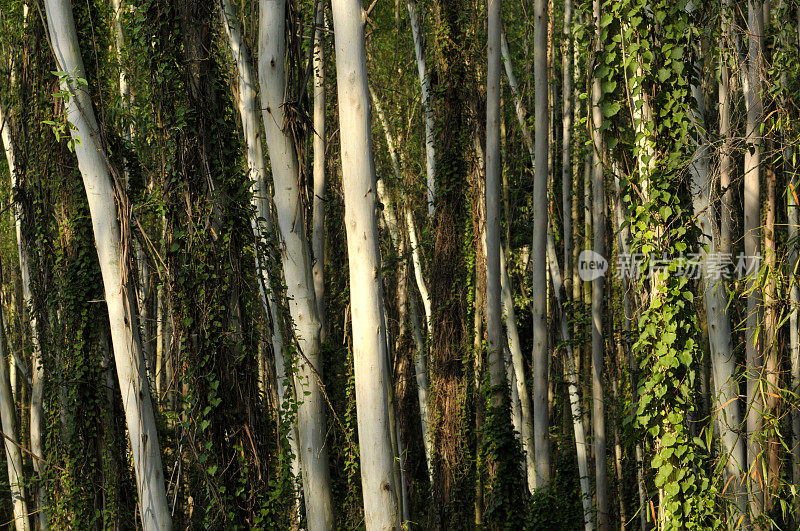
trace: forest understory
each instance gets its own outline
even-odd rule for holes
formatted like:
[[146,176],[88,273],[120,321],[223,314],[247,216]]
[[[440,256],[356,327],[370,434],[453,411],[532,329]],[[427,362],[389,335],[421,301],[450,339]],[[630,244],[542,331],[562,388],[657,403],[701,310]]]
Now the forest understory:
[[796,0],[328,0],[0,0],[0,128],[5,157],[0,163],[0,428],[7,472],[0,475],[0,527],[12,529],[288,529],[292,530],[481,529],[800,530],[800,196],[800,2]]

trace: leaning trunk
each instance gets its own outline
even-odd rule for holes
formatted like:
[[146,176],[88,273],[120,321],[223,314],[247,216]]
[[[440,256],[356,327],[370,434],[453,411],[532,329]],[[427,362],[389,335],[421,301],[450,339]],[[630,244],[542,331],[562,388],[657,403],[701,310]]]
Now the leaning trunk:
[[60,70],[66,73],[61,79],[62,90],[71,94],[66,109],[67,117],[72,124],[71,135],[87,195],[107,306],[116,366],[130,440],[143,529],[162,530],[171,528],[171,516],[166,497],[157,429],[147,381],[133,293],[125,280],[128,276],[121,240],[121,224],[117,217],[115,193],[119,186],[112,178],[99,137],[99,130],[88,91],[80,86],[79,81],[86,76],[81,57],[71,6],[66,0],[47,0],[45,4],[51,44]]

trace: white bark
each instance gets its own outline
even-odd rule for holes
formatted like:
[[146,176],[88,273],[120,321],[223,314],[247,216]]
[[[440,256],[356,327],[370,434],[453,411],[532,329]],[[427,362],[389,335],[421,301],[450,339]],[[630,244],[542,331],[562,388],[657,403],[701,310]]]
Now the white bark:
[[326,133],[325,65],[324,60],[325,1],[318,1],[314,35],[313,67],[314,71],[313,114],[314,131],[313,136],[313,185],[312,248],[314,263],[312,270],[313,276],[318,318],[320,323],[320,341],[325,342],[325,301],[324,297],[325,289],[324,282],[325,244],[325,195],[326,173],[325,169]]
[[361,3],[357,0],[334,0],[332,4],[337,76],[344,195],[350,281],[358,427],[365,522],[367,530],[399,528],[398,494],[393,487],[393,457],[391,448],[387,388],[390,377],[386,347],[386,331],[382,317],[384,305],[382,291],[375,194],[375,170],[373,162],[365,45],[360,13]]
[[299,445],[304,494],[310,530],[329,529],[333,526],[328,452],[325,442],[326,425],[324,400],[321,389],[320,328],[317,312],[312,271],[311,255],[306,237],[304,217],[300,211],[299,168],[294,144],[290,135],[283,130],[285,118],[283,108],[285,89],[284,63],[285,41],[285,3],[281,0],[261,0],[259,11],[259,58],[258,75],[261,91],[261,106],[274,183],[274,196],[283,254],[282,260],[290,311],[297,333],[298,347],[300,352],[299,369],[295,376],[295,385],[298,398],[302,397],[298,410]]
[[428,214],[431,219],[434,213],[435,181],[435,162],[436,158],[434,124],[434,114],[430,96],[431,90],[428,75],[424,44],[424,34],[420,23],[415,0],[406,0],[414,43],[416,61],[421,88],[423,117],[424,117],[426,161],[427,194]]
[[[602,324],[604,281],[603,276],[599,276],[592,281],[592,356],[593,432],[595,463],[597,509],[597,527],[604,530],[609,522],[608,499],[608,483],[606,467],[606,435],[604,417],[603,386],[603,361],[604,363]],[[600,78],[594,77],[592,87],[592,137],[594,145],[593,154],[592,199],[592,223],[594,231],[593,251],[603,256],[605,252],[604,245],[606,228],[605,223],[605,202],[603,178],[603,170],[600,154],[602,141],[599,137],[602,118],[599,105],[601,94]],[[593,0],[595,35],[599,47],[600,20],[601,14],[600,0]]]
[[145,370],[134,300],[130,288],[124,281],[125,266],[120,240],[120,228],[115,201],[115,189],[103,149],[98,140],[98,128],[88,91],[78,80],[85,77],[71,6],[67,0],[47,0],[45,4],[50,38],[59,70],[68,73],[61,80],[62,89],[70,94],[66,109],[68,119],[74,126],[71,133],[88,200],[108,311],[116,366],[130,438],[142,524],[145,530],[163,530],[171,528],[171,518],[166,497],[157,430]]
[[547,300],[546,265],[546,246],[548,221],[547,198],[548,176],[549,131],[547,56],[548,13],[546,0],[534,0],[534,51],[535,121],[534,200],[534,221],[532,251],[532,267],[533,271],[532,292],[536,295],[532,302],[533,324],[533,390],[534,430],[536,471],[535,488],[545,488],[550,480],[549,415],[548,402],[548,368],[549,364],[548,341],[548,332],[546,318]]
[[[500,17],[502,0],[487,0],[488,22],[486,126],[485,195],[486,223],[485,227],[486,291],[486,320],[488,343],[488,355],[490,383],[493,389],[492,398],[492,408],[499,408],[503,400],[502,386],[505,381],[505,372],[502,347],[501,285],[500,276],[500,218],[501,166],[500,123],[500,101],[501,97],[500,82],[500,46],[501,22]],[[533,491],[533,483],[529,481],[529,489]]]
[[761,74],[763,42],[763,11],[760,2],[748,0],[748,18],[749,50],[746,67],[743,72],[743,84],[747,114],[746,137],[747,147],[744,157],[744,247],[748,269],[753,274],[746,284],[747,295],[746,340],[747,415],[746,429],[748,436],[747,446],[748,494],[751,520],[757,518],[763,509],[764,501],[762,463],[762,447],[759,441],[762,429],[763,402],[761,398],[760,381],[762,374],[763,359],[758,339],[760,304],[758,291],[755,287],[755,276],[756,257],[760,251],[759,227],[761,226],[760,211],[760,171],[761,127],[763,108],[761,92]]
[[[44,418],[43,395],[44,389],[44,367],[42,361],[42,354],[39,337],[38,320],[34,311],[32,293],[30,282],[30,266],[27,241],[23,238],[22,221],[22,204],[14,200],[14,218],[24,306],[27,313],[31,336],[32,350],[32,364],[30,410],[30,441],[32,454],[39,456],[43,456]],[[1,134],[10,175],[12,192],[18,185],[15,154],[11,133],[10,114],[0,109]],[[48,529],[48,514],[44,497],[44,488],[36,489],[37,515],[39,526],[43,529]],[[34,470],[42,481],[44,472],[44,460],[33,460]]]
[[[231,51],[238,75],[238,96],[235,98],[241,119],[247,152],[247,161],[250,180],[254,182],[255,189],[251,199],[256,211],[256,215],[251,224],[257,246],[255,253],[256,269],[260,274],[260,298],[265,310],[270,315],[272,326],[271,343],[275,360],[279,415],[285,415],[283,408],[285,393],[285,343],[283,335],[282,318],[275,297],[272,280],[269,270],[269,259],[258,249],[266,247],[266,235],[272,235],[274,231],[266,181],[268,171],[261,136],[257,82],[252,67],[249,51],[243,39],[241,25],[235,9],[229,0],[222,0],[220,12],[222,24],[226,32]],[[292,459],[292,472],[297,478],[300,472],[299,451],[295,434],[296,426],[292,422],[287,438],[294,457]]]
[[15,403],[12,396],[8,370],[9,358],[6,352],[7,342],[6,333],[5,312],[0,304],[0,417],[2,421],[3,441],[4,445],[13,512],[13,519],[16,531],[27,531],[31,528],[25,495],[25,482],[22,469],[22,454],[17,433]]

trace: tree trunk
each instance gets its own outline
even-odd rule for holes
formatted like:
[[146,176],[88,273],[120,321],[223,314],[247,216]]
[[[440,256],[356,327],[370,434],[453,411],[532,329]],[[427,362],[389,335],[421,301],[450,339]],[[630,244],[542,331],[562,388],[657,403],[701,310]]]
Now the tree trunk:
[[326,172],[325,166],[326,144],[326,107],[325,84],[324,42],[325,28],[325,1],[318,1],[316,8],[317,9],[314,33],[314,41],[313,66],[314,70],[313,113],[313,154],[314,158],[313,171],[313,187],[314,192],[312,222],[312,248],[314,264],[312,269],[318,317],[320,325],[320,342],[326,341],[324,268],[325,260],[325,198]]
[[[22,469],[22,455],[19,437],[17,433],[15,404],[12,396],[8,370],[9,358],[6,353],[7,341],[4,309],[0,303],[0,416],[2,420],[2,426],[6,460],[13,512],[13,519],[16,531],[26,531],[31,529],[25,494],[25,482]],[[0,121],[4,120],[0,114]]]
[[[257,243],[255,252],[256,270],[260,273],[259,292],[261,302],[271,321],[271,344],[275,359],[277,400],[279,415],[284,416],[286,367],[283,319],[276,300],[270,268],[275,261],[268,249],[267,238],[275,234],[266,181],[268,171],[261,136],[257,82],[253,70],[249,51],[244,40],[238,15],[230,0],[221,0],[221,21],[227,35],[233,59],[238,75],[238,90],[234,94],[242,125],[246,149],[249,178],[256,184],[251,200],[257,214],[251,222],[254,238]],[[293,454],[292,471],[296,477],[300,472],[300,454],[295,434],[296,426],[293,421],[286,436]]]
[[436,153],[434,135],[434,115],[430,95],[431,91],[426,58],[425,54],[424,37],[419,19],[415,0],[407,0],[407,5],[412,32],[418,73],[420,81],[425,132],[426,166],[427,190],[428,216],[433,219],[434,210]]
[[261,0],[259,11],[259,57],[258,76],[260,84],[261,106],[274,183],[274,198],[282,246],[282,261],[290,312],[293,320],[300,354],[298,371],[295,375],[295,387],[299,400],[297,420],[304,495],[309,528],[313,530],[331,528],[333,524],[328,453],[325,437],[326,429],[324,400],[321,389],[320,327],[313,284],[312,265],[303,216],[297,214],[300,207],[299,167],[293,139],[284,129],[284,109],[285,81],[284,70],[285,32],[285,2],[278,0]]
[[547,31],[548,13],[546,0],[534,0],[534,51],[535,120],[534,203],[534,221],[532,251],[532,267],[533,271],[532,292],[538,294],[533,300],[533,398],[536,475],[534,482],[535,488],[546,488],[550,480],[549,418],[548,407],[548,329],[546,319],[547,298],[543,295],[547,292],[546,275],[546,255],[548,216],[547,206],[549,130],[547,58]]
[[384,310],[375,198],[375,170],[373,162],[365,45],[360,13],[361,4],[355,0],[334,0],[332,7],[335,34],[337,82],[341,131],[343,180],[350,280],[358,426],[365,521],[367,529],[390,529],[399,527],[398,494],[393,486],[394,462],[390,437],[388,390],[391,381],[383,314]]
[[751,518],[755,523],[763,509],[764,499],[761,457],[763,448],[759,442],[761,436],[763,407],[759,383],[762,376],[763,359],[759,343],[759,314],[760,304],[758,291],[755,287],[756,266],[758,266],[760,249],[759,228],[761,224],[760,215],[760,153],[761,147],[760,132],[763,108],[761,92],[761,58],[763,47],[763,12],[760,2],[748,0],[748,19],[749,51],[743,75],[743,84],[747,114],[746,136],[747,148],[744,158],[744,247],[747,272],[751,275],[746,284],[747,296],[746,343],[747,413],[747,469],[749,474],[748,491]]
[[71,5],[66,0],[47,0],[45,5],[51,42],[59,69],[67,74],[61,78],[61,89],[70,93],[66,111],[72,125],[71,135],[86,190],[107,304],[116,366],[130,438],[142,524],[145,530],[163,530],[171,528],[171,518],[166,496],[156,424],[147,381],[133,294],[130,287],[125,281],[127,268],[120,239],[121,229],[115,202],[115,184],[109,171],[103,148],[99,141],[99,131],[88,92],[79,81],[86,76],[80,54]]
[[[609,524],[608,497],[608,483],[606,467],[606,440],[603,393],[603,379],[604,348],[603,341],[603,292],[604,280],[603,276],[599,276],[592,281],[592,369],[593,425],[596,483],[597,513],[597,525],[599,529],[606,529]],[[602,163],[601,159],[602,141],[600,137],[600,130],[602,119],[600,107],[600,100],[602,93],[599,77],[594,77],[592,85],[592,132],[593,146],[592,201],[592,221],[594,232],[593,251],[601,256],[605,255],[605,201]],[[595,35],[599,48],[601,8],[599,0],[593,0]]]

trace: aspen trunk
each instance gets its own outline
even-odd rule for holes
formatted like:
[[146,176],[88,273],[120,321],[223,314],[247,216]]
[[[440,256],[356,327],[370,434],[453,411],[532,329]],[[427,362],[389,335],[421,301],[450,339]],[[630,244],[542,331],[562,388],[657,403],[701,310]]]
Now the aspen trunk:
[[384,310],[376,213],[375,188],[375,169],[373,164],[365,47],[360,12],[361,4],[355,0],[333,0],[332,9],[334,26],[339,114],[341,127],[343,182],[350,282],[359,442],[366,529],[390,529],[399,527],[398,495],[393,486],[393,457],[391,448],[387,388],[390,378],[386,348],[386,330],[383,319]]
[[145,530],[163,530],[171,528],[171,517],[166,497],[157,430],[146,375],[134,298],[130,287],[125,281],[127,264],[123,262],[123,255],[120,237],[121,230],[115,202],[115,184],[109,171],[103,148],[99,143],[98,128],[88,91],[78,82],[85,74],[70,3],[64,0],[47,0],[45,4],[50,38],[59,69],[67,74],[61,80],[62,90],[71,93],[66,110],[68,118],[74,126],[71,135],[86,190],[103,282],[110,324],[115,361],[131,445],[142,524]]
[[[42,402],[43,372],[36,319],[32,311],[31,302],[30,276],[26,249],[22,236],[22,206],[15,201],[14,206],[14,218],[24,300],[30,316],[30,326],[33,339],[34,391],[37,391],[38,401],[31,404],[31,451],[37,456],[42,456],[41,437],[42,437],[41,420],[43,416]],[[0,415],[2,419],[3,432],[8,436],[17,439],[15,402],[9,373],[15,362],[14,356],[8,357],[5,353],[6,346],[5,319],[3,310],[0,305]],[[6,440],[5,446],[15,526],[18,531],[30,529],[22,473],[22,462],[20,447]],[[15,151],[11,134],[10,117],[0,106],[0,131],[11,178],[11,190],[17,187]],[[37,473],[41,475],[41,464],[34,460],[34,466]],[[38,517],[46,525],[46,512]],[[36,433],[33,429],[34,417],[38,418]],[[44,507],[39,506],[38,511],[44,511]],[[37,502],[42,499],[37,493]]]

